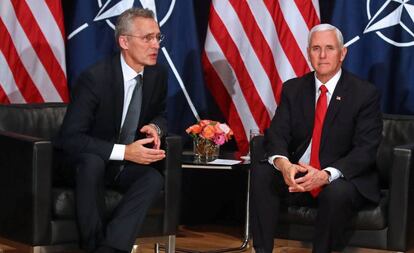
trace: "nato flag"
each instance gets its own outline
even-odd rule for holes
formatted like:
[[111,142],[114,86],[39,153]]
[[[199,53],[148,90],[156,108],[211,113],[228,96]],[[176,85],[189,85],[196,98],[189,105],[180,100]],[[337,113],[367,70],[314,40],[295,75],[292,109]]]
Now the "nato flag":
[[414,0],[400,0],[396,1],[382,0],[336,0],[332,17],[332,24],[338,27],[343,33],[345,43],[349,43],[347,56],[343,67],[373,83],[380,89],[382,96],[382,108],[384,112],[398,114],[414,114],[414,4]]
[[[192,0],[116,0],[102,0],[96,1],[74,0],[65,6],[66,30],[68,35],[67,48],[67,73],[70,85],[78,77],[81,72],[94,63],[118,50],[114,37],[114,27],[117,17],[125,10],[134,6],[149,8],[155,12],[161,31],[166,36],[159,46],[164,47],[177,71],[181,77],[195,108],[200,114],[206,110],[205,90],[200,59],[200,52],[196,30]],[[197,120],[191,110],[188,102],[184,97],[183,92],[171,67],[172,65],[166,61],[166,53],[160,49],[158,62],[169,68],[168,100],[167,104],[169,128],[170,132],[184,135],[184,129]]]

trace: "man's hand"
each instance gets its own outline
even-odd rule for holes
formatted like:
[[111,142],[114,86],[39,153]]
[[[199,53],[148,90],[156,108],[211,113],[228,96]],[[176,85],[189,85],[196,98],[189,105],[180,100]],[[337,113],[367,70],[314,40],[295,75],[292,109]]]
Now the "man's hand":
[[[314,189],[322,186],[329,183],[329,176],[327,172],[323,170],[319,170],[307,164],[301,163],[298,164],[308,172],[305,176],[295,179],[295,183],[299,185],[302,190],[303,188],[303,191],[310,191]],[[297,192],[295,188],[293,192]]]
[[304,191],[304,189],[299,185],[295,182],[295,178],[296,174],[300,172],[305,173],[306,169],[298,165],[290,163],[291,162],[286,159],[282,158],[276,158],[274,162],[276,166],[281,172],[283,176],[285,183],[289,186],[289,190],[290,192],[295,191]]
[[154,138],[150,137],[152,138],[147,138],[139,140],[136,141],[128,145],[126,145],[124,158],[125,160],[140,164],[148,164],[161,160],[165,158],[165,151],[160,149],[157,149],[153,148],[153,149],[145,147],[144,145],[149,143],[154,142]]
[[147,137],[152,138],[153,138],[153,144],[154,142],[153,148],[158,150],[159,148],[160,150],[161,141],[159,136],[158,135],[157,131],[154,126],[150,125],[144,125],[140,130],[141,133],[145,133]]

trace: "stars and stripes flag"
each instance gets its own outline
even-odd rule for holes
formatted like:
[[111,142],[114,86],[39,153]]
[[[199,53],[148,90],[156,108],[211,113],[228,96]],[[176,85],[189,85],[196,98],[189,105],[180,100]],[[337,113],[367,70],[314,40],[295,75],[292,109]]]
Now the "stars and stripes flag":
[[268,127],[280,100],[282,82],[310,71],[311,67],[307,59],[307,37],[310,29],[320,22],[319,7],[318,0],[254,0],[250,1],[240,0],[213,0],[211,5],[209,21],[202,61],[204,68],[207,85],[215,98],[224,116],[235,133],[235,137],[239,150],[243,153],[248,152],[249,129],[256,129],[263,130]]
[[53,0],[28,0],[24,1],[18,0],[0,0],[0,103],[21,103],[64,102],[68,101],[68,94],[66,76],[64,41],[64,27],[61,1]]

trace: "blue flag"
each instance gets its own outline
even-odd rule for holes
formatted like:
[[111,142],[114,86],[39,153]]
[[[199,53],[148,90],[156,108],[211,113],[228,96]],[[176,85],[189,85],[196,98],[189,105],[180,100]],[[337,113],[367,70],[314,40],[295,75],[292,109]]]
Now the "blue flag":
[[[94,63],[112,54],[118,50],[114,36],[114,28],[118,15],[130,7],[144,7],[155,11],[161,30],[165,37],[160,46],[165,49],[159,51],[158,62],[169,69],[167,112],[168,114],[169,132],[184,135],[185,128],[197,121],[178,81],[180,77],[188,93],[188,97],[194,104],[194,110],[200,113],[206,112],[206,92],[202,72],[200,53],[196,31],[193,4],[193,0],[149,0],[143,1],[135,0],[118,0],[96,1],[74,0],[65,8],[66,30],[68,35],[67,48],[67,74],[70,85],[74,82],[81,72]],[[177,76],[172,69],[176,69]],[[171,58],[169,63],[166,59]]]
[[344,68],[374,83],[382,93],[382,108],[384,112],[396,114],[414,114],[414,4],[414,0],[405,1],[373,0],[336,0],[332,17],[332,24],[338,27],[343,33],[345,43],[349,43],[348,52],[344,64]]

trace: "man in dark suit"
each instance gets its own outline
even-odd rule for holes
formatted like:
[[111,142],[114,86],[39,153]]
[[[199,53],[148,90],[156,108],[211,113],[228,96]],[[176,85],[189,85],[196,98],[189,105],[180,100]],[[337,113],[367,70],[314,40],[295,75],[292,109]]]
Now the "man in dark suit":
[[322,253],[342,249],[347,243],[345,233],[350,220],[364,204],[379,201],[378,173],[373,169],[377,149],[381,139],[382,124],[378,92],[374,86],[341,69],[347,50],[343,45],[342,33],[335,27],[327,24],[316,25],[310,32],[307,51],[309,59],[315,71],[288,81],[283,85],[282,98],[270,126],[265,135],[266,162],[252,169],[251,193],[252,231],[255,252],[271,253],[273,248],[273,238],[281,205],[310,205],[318,207],[313,244],[313,252]]
[[[116,37],[121,53],[98,63],[82,73],[73,89],[71,100],[60,132],[54,144],[69,157],[71,167],[75,170],[77,215],[81,242],[81,247],[92,252],[130,252],[134,243],[139,228],[152,201],[162,188],[164,178],[151,164],[165,158],[165,151],[160,149],[160,137],[166,130],[165,108],[167,91],[167,80],[166,71],[156,64],[157,56],[162,36],[152,11],[147,9],[131,8],[119,16],[115,31]],[[104,185],[114,186],[124,192],[123,198],[109,218],[105,216]]]

